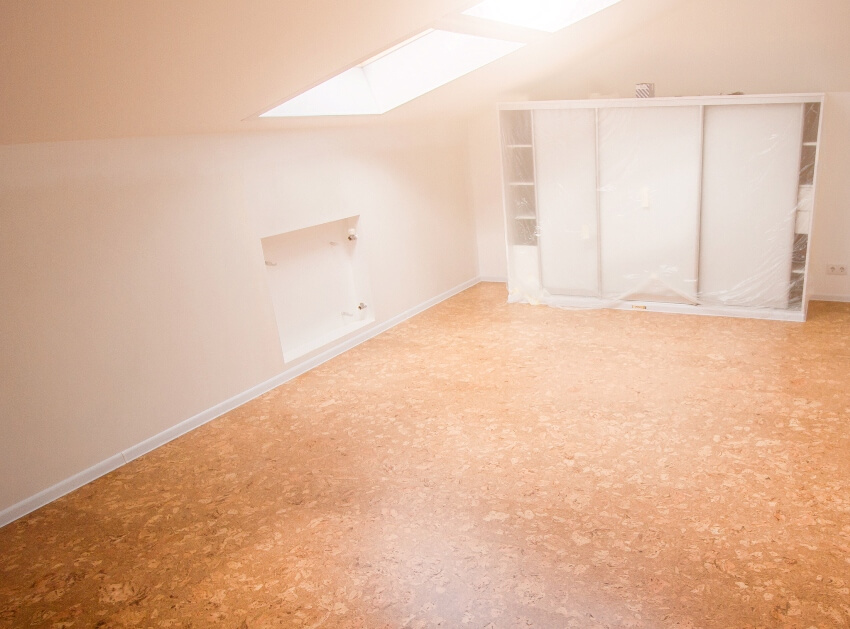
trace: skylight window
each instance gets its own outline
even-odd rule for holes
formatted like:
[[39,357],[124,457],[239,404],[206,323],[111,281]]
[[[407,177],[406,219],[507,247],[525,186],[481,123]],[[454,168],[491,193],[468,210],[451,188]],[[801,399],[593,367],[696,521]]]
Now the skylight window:
[[429,30],[416,37],[375,57],[361,65],[348,70],[264,113],[261,117],[285,117],[382,114],[475,70],[522,47],[523,43],[440,30]]
[[462,13],[467,15],[513,25],[552,33],[562,29],[606,8],[620,1],[618,0],[521,0],[485,0]]

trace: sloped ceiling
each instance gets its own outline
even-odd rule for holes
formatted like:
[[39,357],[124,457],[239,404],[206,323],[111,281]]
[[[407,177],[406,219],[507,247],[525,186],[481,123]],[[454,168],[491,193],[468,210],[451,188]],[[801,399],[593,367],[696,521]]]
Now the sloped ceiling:
[[[370,119],[258,120],[256,114],[348,67],[476,3],[470,0],[178,0],[0,0],[0,144],[223,132],[300,126],[370,124]],[[686,0],[623,0],[620,4],[444,87],[384,115],[384,120],[403,121],[463,113],[552,73],[569,61],[605,47],[682,4]]]
[[[574,58],[544,80],[529,83],[523,92],[531,100],[583,98],[594,92],[628,97],[639,80],[656,82],[658,96],[682,96],[744,92],[750,94],[767,93],[850,92],[850,0],[691,0],[681,4],[629,34],[617,37],[578,59]],[[571,55],[562,53],[566,41],[553,41],[553,56],[565,59]]]

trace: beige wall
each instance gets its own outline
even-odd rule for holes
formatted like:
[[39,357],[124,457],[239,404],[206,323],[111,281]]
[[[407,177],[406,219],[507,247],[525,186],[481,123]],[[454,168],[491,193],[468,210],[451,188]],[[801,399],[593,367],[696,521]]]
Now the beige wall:
[[389,128],[19,145],[0,147],[0,293],[3,301],[0,340],[0,511],[280,373],[284,366],[267,286],[259,230],[280,229],[361,212],[375,301],[376,324],[476,276],[473,217],[467,209],[464,128],[431,126],[420,129]]
[[[741,91],[748,93],[832,92],[826,108],[822,166],[813,247],[811,280],[816,293],[850,297],[850,284],[846,279],[826,278],[825,262],[850,262],[850,206],[850,180],[843,174],[850,171],[850,110],[845,92],[850,92],[850,2],[844,0],[691,0],[617,41],[601,42],[597,49],[579,58],[571,56],[568,38],[550,40],[544,53],[569,59],[560,70],[546,80],[523,86],[521,90],[530,100],[586,98],[594,94],[632,97],[635,82],[655,82],[658,96],[708,95]],[[472,116],[469,127],[471,162],[490,165],[474,172],[476,178],[471,185],[477,190],[488,190],[499,185],[498,163],[490,160],[497,132],[493,106]],[[485,193],[473,198],[474,213],[488,237],[479,236],[479,260],[481,275],[506,276],[505,258],[494,249],[504,245],[491,233],[501,220],[500,199]]]

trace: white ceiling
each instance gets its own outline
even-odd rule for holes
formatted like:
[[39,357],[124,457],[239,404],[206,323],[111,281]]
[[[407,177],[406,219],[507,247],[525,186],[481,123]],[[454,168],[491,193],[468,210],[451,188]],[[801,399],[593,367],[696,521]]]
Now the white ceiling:
[[[48,141],[227,132],[256,129],[374,123],[374,119],[295,120],[257,119],[255,115],[430,26],[458,24],[457,13],[474,4],[475,0],[165,0],[0,0],[0,144]],[[465,113],[502,97],[521,94],[524,85],[558,73],[559,69],[629,34],[688,0],[624,0],[620,3],[557,34],[536,39],[524,49],[384,115],[381,120],[407,121]]]

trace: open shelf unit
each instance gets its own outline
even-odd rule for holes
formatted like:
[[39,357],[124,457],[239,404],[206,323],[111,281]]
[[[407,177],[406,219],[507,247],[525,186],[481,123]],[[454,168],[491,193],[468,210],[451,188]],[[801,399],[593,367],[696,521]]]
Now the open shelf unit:
[[804,105],[803,134],[800,159],[800,173],[795,222],[791,275],[789,289],[789,305],[801,309],[804,304],[805,282],[808,258],[809,238],[811,231],[815,176],[821,121],[821,102],[812,102]]
[[509,222],[507,230],[511,244],[523,246],[537,246],[537,220],[533,137],[532,126],[532,111],[504,111],[501,116],[501,127],[503,139],[504,191],[505,204],[508,209]]

